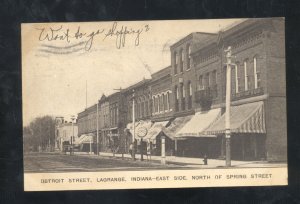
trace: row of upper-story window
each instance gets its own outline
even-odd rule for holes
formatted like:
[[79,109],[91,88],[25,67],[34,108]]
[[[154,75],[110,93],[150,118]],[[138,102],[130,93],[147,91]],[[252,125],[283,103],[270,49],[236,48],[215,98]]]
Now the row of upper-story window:
[[180,85],[175,85],[174,91],[175,90],[174,96],[175,102],[175,110],[176,112],[180,110],[181,111],[183,111],[187,109],[190,110],[192,107],[192,101],[193,93],[192,82],[190,81],[188,81],[186,85],[183,83],[178,84]]
[[[231,67],[231,80],[233,93],[237,93],[250,90],[252,89],[256,89],[261,87],[261,66],[258,66],[259,55],[255,55],[252,60],[248,59],[244,60],[242,63],[236,62],[234,66]],[[213,98],[217,97],[217,90],[216,86],[218,82],[217,76],[217,72],[218,71],[215,70],[202,74],[198,77],[198,85],[197,89],[202,90],[208,88],[216,92],[216,94],[213,94]],[[223,84],[223,92],[225,92],[226,71],[227,67],[225,65],[222,72]]]
[[[261,87],[261,63],[259,63],[260,58],[257,54],[251,59],[247,59],[242,62],[243,63],[237,62],[235,67],[234,65],[231,69],[231,75],[232,87],[233,93],[237,93],[250,90],[257,89]],[[226,80],[226,76],[225,71],[226,71],[226,67],[224,67],[224,77],[223,75],[224,81]]]
[[191,67],[191,45],[189,44],[187,44],[184,50],[182,47],[179,51],[174,51],[173,53],[174,63],[173,67],[174,71],[174,75],[175,74],[183,72],[184,68],[184,63],[186,60],[186,70],[189,70]]
[[201,90],[214,85],[217,83],[217,71],[215,70],[212,71],[204,73],[206,74],[201,74],[198,79],[198,90]]
[[169,89],[168,91],[157,94],[152,96],[152,106],[153,106],[152,110],[152,114],[155,115],[160,114],[171,111],[172,110],[170,104],[170,98],[171,92]]
[[188,82],[185,86],[184,83],[180,83],[179,85],[175,85],[175,100],[177,100],[181,98],[185,98],[186,96],[186,91],[189,97],[193,95],[192,84],[191,80],[190,82],[189,80]]
[[[144,95],[145,96],[141,96],[136,99],[135,100],[135,118],[137,119],[141,118],[148,117],[151,115],[151,105],[150,107],[151,101],[150,96]],[[132,100],[129,100],[128,105],[127,118],[128,120],[132,120],[132,116],[133,112],[132,107],[133,107]]]
[[89,115],[82,118],[78,119],[78,125],[79,133],[83,133],[90,132],[96,130],[96,124],[97,126],[96,120],[97,122],[96,117],[96,113],[96,112]]
[[110,111],[110,125],[113,126],[117,126],[118,124],[119,118],[119,114],[118,110],[119,110],[117,106],[115,106],[111,108]]
[[[261,87],[261,68],[262,67],[258,66],[259,56],[255,55],[252,60],[248,59],[244,60],[242,63],[236,62],[236,66],[232,66],[231,71],[232,85],[233,93],[237,93],[245,91],[252,89],[256,89]],[[150,116],[152,111],[153,115],[166,112],[171,110],[170,99],[171,99],[170,95],[171,91],[165,93],[153,96],[151,101],[148,96],[146,100],[136,100],[135,109],[135,114],[136,118],[141,118],[145,117]],[[181,110],[185,110],[187,104],[187,109],[191,109],[193,90],[191,80],[187,84],[181,83],[175,86],[174,99],[175,97],[175,111],[178,111],[181,106]],[[198,90],[204,89],[207,87],[212,87],[218,83],[217,75],[217,71],[214,70],[201,75],[200,75],[198,79]],[[96,127],[96,123],[95,114],[92,115],[82,120],[82,119],[78,121],[78,125],[83,127],[88,130],[94,129]],[[118,109],[110,109],[110,115],[104,113],[107,111],[103,111],[104,122],[110,118],[110,125],[117,125],[119,116],[118,113]],[[128,107],[128,119],[132,120],[132,104],[130,103]],[[223,84],[226,79],[226,67],[224,67],[223,74]],[[82,122],[86,122],[83,125]],[[225,85],[222,86],[225,88]]]

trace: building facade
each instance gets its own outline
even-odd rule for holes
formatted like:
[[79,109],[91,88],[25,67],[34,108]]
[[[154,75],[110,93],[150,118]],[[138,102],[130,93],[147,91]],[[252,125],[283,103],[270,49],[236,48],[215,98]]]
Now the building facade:
[[68,145],[75,144],[78,139],[78,126],[76,123],[68,122],[65,121],[64,123],[60,123],[57,127],[56,129],[57,133],[55,134],[57,134],[58,146],[59,150],[61,151],[65,150],[63,148],[64,145]]
[[[252,160],[287,161],[286,100],[285,71],[285,51],[284,20],[280,18],[270,19],[250,19],[218,33],[192,33],[170,46],[171,60],[171,65],[151,75],[151,79],[145,79],[114,94],[107,96],[103,95],[99,101],[99,129],[101,129],[101,149],[106,152],[107,138],[114,136],[118,136],[118,151],[126,153],[134,138],[151,146],[154,154],[160,155],[161,137],[166,138],[167,155],[198,157],[219,158],[225,158],[225,105],[227,60],[225,51],[230,46],[233,55],[231,69],[231,136],[232,159],[241,160]],[[78,115],[79,134],[85,134],[89,132],[95,132],[95,124],[90,120],[96,120],[94,105]],[[135,134],[133,137],[133,111],[135,119]]]

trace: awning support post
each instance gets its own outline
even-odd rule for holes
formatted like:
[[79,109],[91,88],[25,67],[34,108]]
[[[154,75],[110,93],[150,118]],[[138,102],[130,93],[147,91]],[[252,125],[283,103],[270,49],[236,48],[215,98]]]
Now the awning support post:
[[90,139],[90,154],[92,154],[92,136]]
[[165,136],[161,136],[161,164],[165,165],[166,163],[165,148]]
[[141,161],[145,160],[143,158],[143,148],[144,150],[143,145],[143,138],[141,138],[140,151],[141,157]]
[[177,139],[175,137],[175,156],[177,156],[177,147],[178,143],[177,145]]

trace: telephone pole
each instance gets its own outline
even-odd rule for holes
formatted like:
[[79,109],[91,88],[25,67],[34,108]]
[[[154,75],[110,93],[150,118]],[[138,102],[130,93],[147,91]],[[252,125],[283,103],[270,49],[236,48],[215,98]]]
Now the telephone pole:
[[97,155],[99,155],[99,106],[98,108],[99,104],[99,101],[97,101],[97,105],[96,120],[96,124],[97,122],[96,127],[97,128],[96,132],[97,130],[96,135],[97,133],[96,138],[97,136],[96,141],[97,145],[96,152],[97,150]]
[[135,144],[136,146],[135,137],[135,92],[133,89],[133,94],[132,101],[133,99],[132,105],[133,103],[132,112],[132,117],[133,131],[132,140],[133,144],[132,147],[133,145],[132,152],[132,159],[135,160],[135,153],[136,149]]
[[225,50],[226,57],[227,61],[226,63],[227,67],[226,74],[226,100],[225,105],[226,103],[225,120],[225,134],[226,152],[226,166],[229,167],[231,166],[231,136],[230,121],[231,95],[231,69],[232,61],[231,63],[232,53],[230,45],[227,50]]

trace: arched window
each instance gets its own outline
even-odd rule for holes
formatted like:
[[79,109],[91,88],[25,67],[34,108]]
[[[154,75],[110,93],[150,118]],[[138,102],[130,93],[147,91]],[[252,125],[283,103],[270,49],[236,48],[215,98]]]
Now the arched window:
[[167,99],[167,93],[163,94],[164,102],[164,106],[163,104],[164,108],[164,111],[168,110]]

